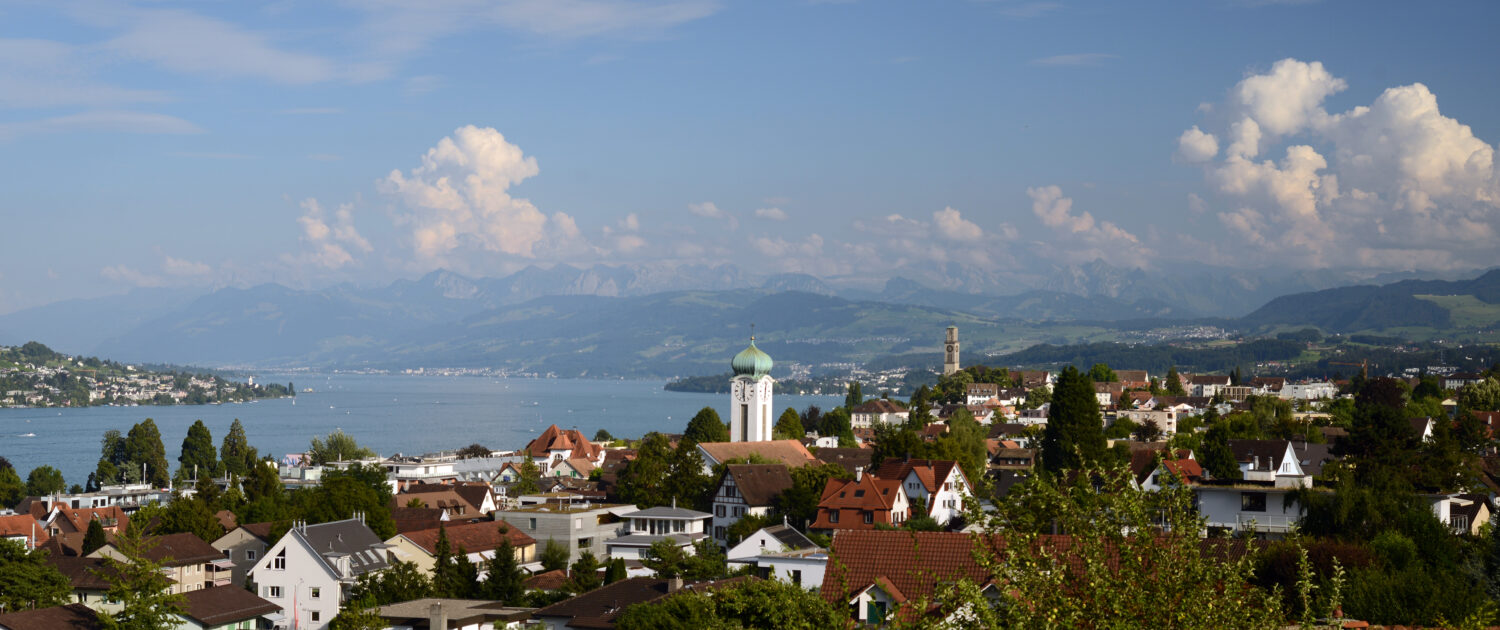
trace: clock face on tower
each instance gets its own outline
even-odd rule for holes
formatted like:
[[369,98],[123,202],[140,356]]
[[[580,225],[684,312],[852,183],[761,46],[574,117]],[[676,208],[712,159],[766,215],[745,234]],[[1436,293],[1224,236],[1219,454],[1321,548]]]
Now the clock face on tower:
[[952,352],[956,349],[955,348],[954,344],[947,344],[946,349],[948,352]]
[[738,389],[737,395],[740,402],[748,402],[751,393],[749,387],[741,385]]

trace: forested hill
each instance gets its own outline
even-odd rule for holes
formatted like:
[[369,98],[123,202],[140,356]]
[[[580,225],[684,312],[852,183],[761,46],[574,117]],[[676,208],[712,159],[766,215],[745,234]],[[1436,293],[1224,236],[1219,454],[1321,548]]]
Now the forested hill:
[[1404,327],[1449,328],[1492,327],[1500,320],[1500,268],[1470,280],[1451,281],[1433,280],[1408,280],[1381,286],[1354,286],[1288,295],[1277,298],[1238,321],[1246,329],[1264,328],[1284,325],[1317,327],[1330,334]]

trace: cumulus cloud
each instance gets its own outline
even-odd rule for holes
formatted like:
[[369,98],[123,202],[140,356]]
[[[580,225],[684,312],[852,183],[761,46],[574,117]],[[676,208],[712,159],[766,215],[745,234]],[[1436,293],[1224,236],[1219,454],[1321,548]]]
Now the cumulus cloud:
[[1065,196],[1058,185],[1027,188],[1027,194],[1031,197],[1033,214],[1045,225],[1058,233],[1056,239],[1061,246],[1051,250],[1071,262],[1079,262],[1097,259],[1102,259],[1112,264],[1130,266],[1146,266],[1154,254],[1133,234],[1108,221],[1097,221],[1090,212],[1073,212],[1073,199]]
[[549,217],[528,200],[511,197],[510,188],[540,172],[536,161],[494,129],[469,125],[458,129],[450,136],[444,138],[421,158],[421,165],[406,173],[396,169],[376,184],[379,190],[400,200],[407,210],[400,221],[410,229],[410,240],[418,257],[428,264],[444,265],[454,256],[478,252],[532,259],[543,249],[580,235],[574,219],[561,212]]
[[1198,163],[1206,161],[1214,157],[1218,152],[1219,148],[1217,138],[1212,134],[1203,132],[1196,125],[1179,136],[1179,143],[1178,155],[1184,160],[1190,163]]
[[147,273],[125,265],[110,265],[102,268],[100,272],[101,276],[112,281],[136,287],[159,287],[165,285],[165,280],[159,276]]
[[205,276],[211,273],[212,269],[209,265],[199,262],[176,258],[169,255],[166,255],[163,264],[163,270],[170,275],[182,277],[194,277]]
[[350,252],[350,248],[364,255],[372,251],[374,247],[358,231],[354,225],[351,204],[342,204],[330,215],[315,198],[307,198],[299,204],[305,213],[297,219],[303,230],[303,239],[313,249],[299,257],[283,257],[289,263],[310,263],[328,269],[338,269],[355,261],[354,256]]
[[754,216],[758,218],[777,221],[785,221],[788,217],[787,213],[778,207],[771,207],[767,208],[759,208],[754,211]]
[[707,218],[723,220],[727,222],[731,230],[737,229],[739,225],[738,219],[731,213],[718,207],[714,202],[702,202],[700,203],[692,203],[688,205],[689,212],[696,216]]
[[[1476,137],[1470,127],[1440,113],[1436,96],[1422,83],[1388,88],[1373,103],[1343,112],[1327,112],[1324,101],[1347,87],[1346,81],[1331,74],[1321,63],[1283,59],[1265,73],[1246,77],[1231,90],[1227,102],[1212,110],[1225,113],[1221,128],[1230,145],[1221,156],[1207,151],[1206,133],[1193,126],[1179,138],[1179,155],[1202,166],[1208,184],[1232,209],[1218,213],[1221,224],[1263,259],[1318,267],[1354,265],[1394,269],[1488,266],[1496,263],[1493,242],[1500,220],[1500,175],[1493,146]],[[1260,159],[1261,154],[1280,152],[1280,160]]]
[[942,210],[933,213],[934,226],[941,237],[952,241],[967,242],[976,242],[984,238],[984,231],[976,224],[963,218],[960,212],[950,207],[946,207]]

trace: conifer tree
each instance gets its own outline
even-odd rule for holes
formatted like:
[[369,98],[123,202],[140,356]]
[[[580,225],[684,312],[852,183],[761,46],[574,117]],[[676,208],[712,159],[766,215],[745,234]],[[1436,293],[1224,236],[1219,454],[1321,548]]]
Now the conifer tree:
[[1103,463],[1107,452],[1100,412],[1091,381],[1074,367],[1068,366],[1062,372],[1054,389],[1046,427],[1042,442],[1042,463],[1045,470],[1054,474],[1086,466],[1096,466]]
[[243,426],[240,420],[236,418],[232,423],[229,432],[225,435],[220,448],[220,460],[225,473],[244,477],[258,459],[256,451],[249,443]]
[[106,532],[104,530],[101,523],[98,519],[91,519],[83,541],[82,554],[85,556],[104,546],[107,542]]
[[525,577],[519,566],[513,546],[508,539],[503,541],[489,562],[487,568],[487,575],[483,588],[484,597],[511,605],[518,601],[524,593],[524,583]]
[[189,427],[187,434],[182,443],[179,459],[179,477],[184,478],[199,478],[216,474],[218,466],[218,456],[209,430],[200,418]]
[[1169,368],[1164,386],[1168,394],[1174,396],[1185,396],[1186,392],[1183,386],[1175,365]]

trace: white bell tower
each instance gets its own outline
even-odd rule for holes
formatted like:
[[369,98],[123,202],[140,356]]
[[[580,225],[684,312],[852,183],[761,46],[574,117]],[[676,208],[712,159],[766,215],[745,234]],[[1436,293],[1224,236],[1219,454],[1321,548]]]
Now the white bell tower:
[[752,336],[750,345],[732,359],[733,376],[730,385],[730,438],[732,442],[768,441],[772,439],[773,429],[773,398],[774,380],[769,374],[773,364],[770,357],[756,347]]

